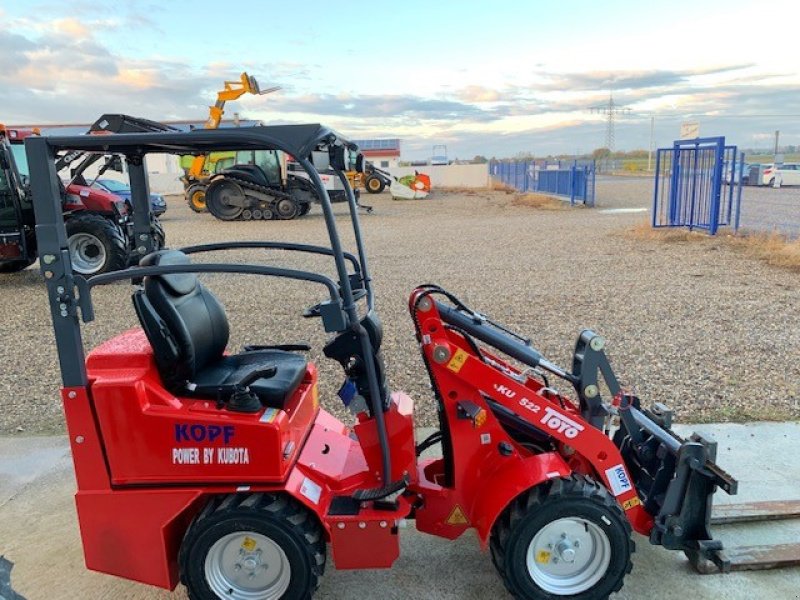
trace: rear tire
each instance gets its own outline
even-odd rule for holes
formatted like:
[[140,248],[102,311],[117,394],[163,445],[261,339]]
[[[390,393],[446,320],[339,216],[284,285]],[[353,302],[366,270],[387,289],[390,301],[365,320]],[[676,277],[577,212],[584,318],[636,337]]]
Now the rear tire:
[[78,212],[69,217],[66,222],[66,230],[73,272],[87,277],[126,268],[129,260],[129,253],[127,241],[119,226],[107,218],[97,214]]
[[631,554],[634,550],[630,525],[619,505],[606,489],[590,478],[575,475],[567,479],[556,479],[532,489],[515,499],[495,523],[490,540],[492,560],[512,595],[519,600],[552,600],[556,598],[569,598],[573,600],[593,600],[605,598],[621,589],[625,575],[632,570]]
[[382,178],[375,175],[370,175],[365,181],[365,188],[367,192],[373,194],[382,193],[386,186],[385,182]]
[[195,212],[200,213],[207,212],[206,199],[205,200],[206,192],[206,187],[202,184],[193,184],[188,187],[185,194],[189,207]]
[[186,586],[190,600],[216,600],[220,598],[310,599],[324,573],[326,558],[325,540],[321,526],[314,515],[292,498],[281,494],[258,493],[221,496],[211,500],[192,522],[183,540],[178,557],[181,581]]
[[243,206],[232,203],[232,201],[243,202],[246,196],[240,185],[222,178],[211,182],[206,189],[205,201],[208,211],[216,218],[225,221],[230,221],[238,219],[242,214],[243,210]]
[[[152,251],[155,252],[165,248],[165,233],[162,225],[157,217],[152,217],[151,222],[151,232],[153,243]],[[128,266],[133,266],[138,265],[142,257],[136,252],[132,252],[129,257],[129,262]]]
[[166,245],[166,235],[162,225],[157,217],[153,217],[151,225],[151,234],[153,238],[153,242],[154,252],[163,249]]

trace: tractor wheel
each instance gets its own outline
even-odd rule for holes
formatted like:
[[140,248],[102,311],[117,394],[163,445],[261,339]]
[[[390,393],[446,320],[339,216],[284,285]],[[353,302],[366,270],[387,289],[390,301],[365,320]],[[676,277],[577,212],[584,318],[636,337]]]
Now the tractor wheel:
[[99,274],[123,269],[128,265],[129,253],[127,241],[120,228],[109,219],[97,214],[78,212],[69,217],[66,222],[66,230],[73,272],[88,277]]
[[29,258],[31,259],[12,260],[8,261],[0,262],[0,273],[15,273],[23,270],[31,265],[35,262],[36,258]]
[[181,580],[187,588],[190,600],[245,599],[309,599],[319,585],[326,563],[326,547],[322,529],[314,515],[292,498],[282,495],[267,493],[223,495],[210,501],[194,520],[184,538],[179,554]]
[[632,570],[631,554],[634,550],[630,525],[615,499],[597,482],[582,476],[574,476],[568,479],[557,479],[532,489],[514,500],[497,521],[492,531],[490,545],[493,562],[501,575],[507,588],[515,598],[522,600],[551,600],[558,597],[585,600],[605,598],[622,588],[624,576]]
[[[163,227],[157,217],[151,217],[151,233],[153,240],[153,252],[158,251],[165,248],[165,233]],[[136,252],[130,254],[128,267],[138,265],[142,257]]]
[[368,193],[375,194],[383,192],[386,186],[385,181],[381,178],[376,175],[372,175],[366,178],[365,184],[365,188]]
[[189,207],[195,212],[202,213],[207,211],[206,200],[205,198],[206,194],[206,186],[201,184],[193,184],[188,187],[185,193]]
[[300,213],[301,205],[292,198],[281,198],[274,204],[274,214],[276,219],[283,220],[290,220],[296,218]]
[[235,220],[240,217],[243,211],[243,201],[245,198],[245,193],[239,185],[231,181],[224,179],[217,179],[210,184],[206,189],[206,194],[205,198],[207,209],[212,215],[218,219],[226,221]]
[[155,252],[166,247],[166,235],[163,227],[160,221],[157,217],[153,217],[151,225],[151,234],[153,238],[153,246]]
[[303,216],[307,214],[310,210],[311,208],[311,204],[310,202],[308,203],[304,203],[300,205],[299,214],[299,216]]

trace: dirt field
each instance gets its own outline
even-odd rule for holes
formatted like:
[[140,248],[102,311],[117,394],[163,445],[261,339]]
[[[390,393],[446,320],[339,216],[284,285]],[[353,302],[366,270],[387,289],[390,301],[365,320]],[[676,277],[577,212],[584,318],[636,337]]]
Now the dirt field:
[[[669,244],[632,240],[621,232],[644,220],[647,214],[614,211],[650,206],[651,180],[611,178],[598,180],[598,208],[547,211],[514,204],[512,196],[497,192],[437,194],[429,201],[393,202],[387,194],[366,199],[376,210],[362,219],[377,295],[377,306],[385,326],[384,347],[391,387],[408,391],[416,400],[420,424],[433,425],[435,409],[406,306],[409,293],[419,283],[436,282],[451,290],[473,307],[526,334],[551,359],[568,367],[579,329],[589,326],[607,336],[610,354],[621,380],[645,400],[671,404],[685,421],[797,418],[800,408],[800,276],[759,262],[719,242]],[[0,415],[0,433],[59,432],[63,426],[58,394],[59,373],[43,286],[36,267],[17,275],[0,275],[0,301],[6,317],[0,321],[0,393],[5,401]],[[322,372],[323,405],[337,413],[340,404],[335,392],[342,380],[339,366],[319,356],[324,336],[318,321],[301,319],[302,309],[324,298],[323,288],[249,276],[215,275],[204,279],[226,304],[232,323],[232,349],[247,343],[313,342]],[[322,216],[318,208],[297,221],[225,223],[191,212],[176,196],[163,220],[170,246],[236,239],[276,239],[325,244]],[[84,328],[87,349],[115,333],[136,325],[128,286],[121,284],[95,290],[97,321]],[[288,255],[233,252],[228,257],[241,262],[257,260],[276,265],[330,268],[329,262]]]

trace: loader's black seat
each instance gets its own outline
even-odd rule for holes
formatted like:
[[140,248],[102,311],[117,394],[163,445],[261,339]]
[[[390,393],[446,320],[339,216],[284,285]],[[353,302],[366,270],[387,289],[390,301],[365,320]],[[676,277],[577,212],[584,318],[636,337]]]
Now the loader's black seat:
[[[223,391],[229,395],[230,389],[242,382],[250,381],[254,373],[263,371],[265,375],[246,385],[256,395],[264,405],[281,408],[298,387],[306,373],[307,362],[300,354],[274,349],[249,351],[225,357],[224,352],[229,340],[229,324],[223,307],[216,297],[199,282],[195,274],[183,273],[148,277],[143,279],[143,289],[136,292],[133,298],[135,308],[141,324],[153,348],[155,360],[165,387],[175,394],[217,399]],[[140,266],[185,265],[190,262],[186,254],[173,250],[162,250],[143,257]]]

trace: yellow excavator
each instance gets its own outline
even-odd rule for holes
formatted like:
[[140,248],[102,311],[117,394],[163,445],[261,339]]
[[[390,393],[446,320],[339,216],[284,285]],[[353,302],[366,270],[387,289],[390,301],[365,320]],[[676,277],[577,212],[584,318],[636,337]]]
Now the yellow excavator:
[[[220,152],[209,156],[203,155],[182,157],[181,164],[185,173],[183,179],[185,195],[190,207],[196,212],[206,212],[206,204],[205,197],[208,178],[221,168],[227,166],[235,161],[235,152]],[[209,107],[209,116],[204,126],[205,129],[217,129],[221,123],[226,102],[236,100],[245,94],[262,95],[268,94],[279,90],[281,86],[274,86],[262,90],[255,78],[243,72],[238,81],[225,81],[223,89],[218,91],[216,103]]]

